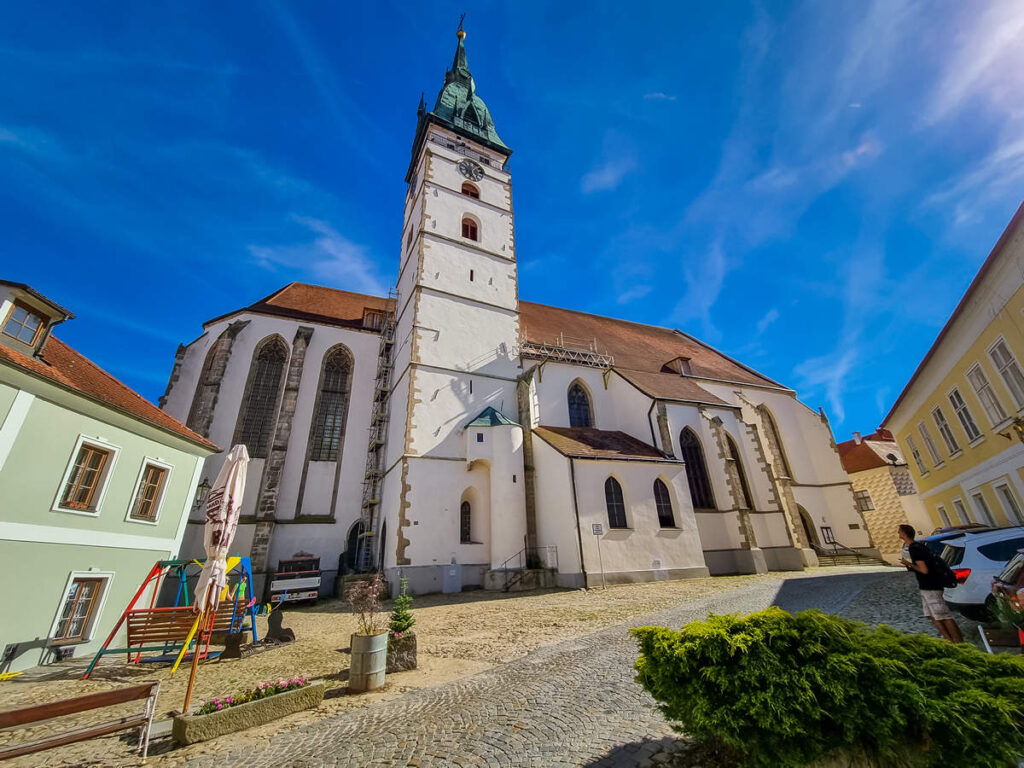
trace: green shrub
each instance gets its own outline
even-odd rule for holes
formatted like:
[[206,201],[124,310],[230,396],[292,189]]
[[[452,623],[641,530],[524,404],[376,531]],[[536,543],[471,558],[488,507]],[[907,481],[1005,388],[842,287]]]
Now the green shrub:
[[408,578],[402,577],[400,581],[400,591],[398,596],[394,599],[389,628],[391,636],[400,637],[409,632],[415,624],[415,619],[410,610],[414,598],[408,594]]
[[812,610],[793,616],[775,607],[746,617],[716,616],[690,624],[678,631],[650,626],[631,630],[639,642],[638,681],[655,697],[666,717],[693,738],[737,749],[751,768],[800,768],[839,750],[874,761],[877,765],[921,768],[942,766],[1003,768],[1024,752],[1024,658],[1013,656],[991,656],[965,644],[956,645],[924,635],[902,633],[885,626],[876,628]]

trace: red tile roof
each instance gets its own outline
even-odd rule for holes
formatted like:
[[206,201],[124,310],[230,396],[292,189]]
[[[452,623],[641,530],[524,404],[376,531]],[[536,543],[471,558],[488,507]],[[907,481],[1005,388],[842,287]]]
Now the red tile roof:
[[[884,453],[892,452],[902,461],[901,453],[891,434],[888,430],[880,429],[874,433],[862,438],[860,443],[853,439],[839,443],[837,448],[844,470],[848,473],[853,473],[891,465],[884,457]],[[886,444],[892,443],[891,452]]]
[[519,306],[521,328],[527,339],[536,343],[555,344],[562,335],[577,339],[582,346],[595,342],[599,353],[610,355],[614,358],[614,367],[625,376],[632,378],[641,389],[651,396],[711,403],[724,402],[702,389],[695,381],[663,370],[666,364],[678,358],[689,359],[692,376],[735,383],[777,387],[781,385],[734,360],[687,334],[675,330],[521,301]]
[[310,322],[349,327],[363,327],[364,309],[378,310],[393,309],[394,300],[297,282],[293,282],[270,295],[240,310],[235,310],[207,321],[208,324],[245,311],[293,318]]
[[964,310],[967,303],[979,288],[981,283],[1000,255],[1003,247],[1010,238],[1013,231],[1024,222],[1024,202],[1017,210],[991,251],[938,335],[896,400],[889,412],[882,421],[883,425],[888,423],[898,407],[941,344],[946,335]]
[[654,447],[620,431],[609,431],[592,428],[539,426],[532,431],[563,455],[575,457],[609,458],[634,458],[666,460]]
[[216,445],[191,430],[52,335],[46,340],[39,358],[30,357],[0,344],[0,364],[9,364],[44,378],[112,408],[149,423],[216,452],[220,450]]

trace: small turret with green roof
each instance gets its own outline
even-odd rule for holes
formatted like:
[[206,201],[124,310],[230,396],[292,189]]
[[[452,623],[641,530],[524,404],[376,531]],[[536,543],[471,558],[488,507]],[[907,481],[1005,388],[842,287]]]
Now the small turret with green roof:
[[425,134],[427,125],[433,123],[447,128],[460,135],[507,156],[513,152],[498,136],[492,117],[485,103],[476,92],[475,82],[468,68],[465,46],[466,33],[460,25],[457,34],[458,42],[452,66],[446,73],[444,84],[439,93],[433,109],[428,112],[421,96],[418,112],[419,120],[413,147],[412,164],[407,175],[407,182],[411,177]]

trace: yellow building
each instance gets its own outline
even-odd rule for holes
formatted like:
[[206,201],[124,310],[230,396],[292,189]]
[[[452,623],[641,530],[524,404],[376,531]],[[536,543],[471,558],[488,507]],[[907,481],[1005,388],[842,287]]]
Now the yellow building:
[[882,424],[895,435],[909,462],[918,491],[936,527],[976,522],[1002,525],[1024,523],[1024,277],[1024,205],[1021,205]]

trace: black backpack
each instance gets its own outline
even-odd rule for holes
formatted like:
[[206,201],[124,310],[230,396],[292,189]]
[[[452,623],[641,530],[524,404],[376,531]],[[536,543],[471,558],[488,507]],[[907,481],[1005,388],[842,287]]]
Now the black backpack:
[[956,577],[950,567],[942,558],[931,553],[928,564],[929,573],[934,572],[942,584],[944,588],[954,588],[958,586]]

